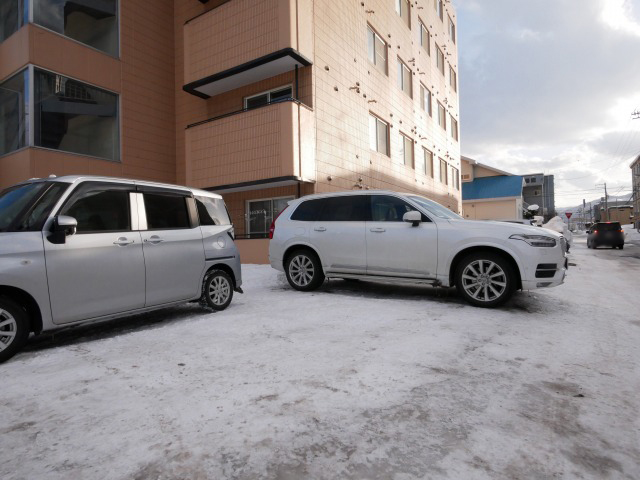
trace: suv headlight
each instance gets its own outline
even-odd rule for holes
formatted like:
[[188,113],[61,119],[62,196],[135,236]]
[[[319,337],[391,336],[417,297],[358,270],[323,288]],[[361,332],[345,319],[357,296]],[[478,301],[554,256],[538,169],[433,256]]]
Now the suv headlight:
[[509,237],[511,239],[521,240],[524,241],[530,245],[536,247],[555,247],[557,243],[555,238],[547,236],[541,235],[518,234],[514,234]]

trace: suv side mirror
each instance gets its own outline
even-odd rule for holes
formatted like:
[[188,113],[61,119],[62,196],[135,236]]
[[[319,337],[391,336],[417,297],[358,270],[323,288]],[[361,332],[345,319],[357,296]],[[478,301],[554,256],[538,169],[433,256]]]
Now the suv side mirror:
[[76,233],[77,225],[77,220],[72,217],[63,215],[59,215],[54,218],[51,230],[52,234],[48,238],[53,244],[61,244],[65,243],[66,236],[72,235]]
[[410,211],[405,213],[403,216],[403,221],[412,223],[412,227],[416,227],[421,223],[422,219],[422,215],[420,212],[413,210],[415,211]]

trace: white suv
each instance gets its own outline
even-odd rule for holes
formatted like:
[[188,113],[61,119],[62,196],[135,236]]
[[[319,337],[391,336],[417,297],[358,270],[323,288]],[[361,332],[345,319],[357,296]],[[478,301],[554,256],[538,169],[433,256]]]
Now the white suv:
[[506,223],[466,220],[432,200],[413,194],[401,194],[389,191],[370,191],[312,195],[291,201],[271,225],[269,256],[272,267],[285,273],[291,286],[297,290],[308,291],[318,288],[326,278],[358,279],[396,283],[427,284],[442,286],[456,286],[463,297],[471,304],[483,307],[494,307],[506,301],[515,290],[557,286],[563,283],[567,268],[566,243],[561,234],[529,226]]

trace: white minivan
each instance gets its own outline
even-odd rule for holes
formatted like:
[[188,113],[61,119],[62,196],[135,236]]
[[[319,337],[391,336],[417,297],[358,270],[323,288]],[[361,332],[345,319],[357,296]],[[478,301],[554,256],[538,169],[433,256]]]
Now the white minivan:
[[284,272],[291,286],[297,290],[308,291],[319,287],[326,278],[358,279],[396,283],[427,284],[438,286],[456,286],[462,296],[471,304],[482,307],[495,307],[505,302],[516,289],[531,289],[556,286],[563,283],[567,269],[566,242],[561,234],[530,226],[506,223],[466,220],[436,202],[415,194],[404,194],[388,191],[360,191],[312,195],[291,201],[271,225],[269,257],[272,267]]

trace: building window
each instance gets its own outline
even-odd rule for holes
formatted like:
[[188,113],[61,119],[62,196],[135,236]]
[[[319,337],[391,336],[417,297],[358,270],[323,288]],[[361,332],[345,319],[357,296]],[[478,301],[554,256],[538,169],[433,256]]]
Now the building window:
[[443,0],[434,0],[434,6],[440,19],[443,21],[444,19],[444,13]]
[[423,110],[427,112],[432,117],[432,104],[431,93],[429,89],[421,83],[420,86],[420,103]]
[[449,35],[451,39],[454,44],[456,43],[456,28],[454,23],[450,16],[448,16],[449,28]]
[[256,108],[273,103],[290,100],[292,99],[292,87],[290,86],[280,87],[255,95],[244,98],[244,109],[251,109]]
[[458,141],[458,123],[456,119],[450,114],[450,118],[451,136],[454,140]]
[[426,148],[422,147],[422,155],[419,155],[416,160],[416,169],[419,173],[433,177],[433,154]]
[[410,28],[410,0],[396,0],[396,11],[406,25]]
[[460,186],[459,171],[456,167],[451,167],[452,173],[452,183],[454,186],[456,190],[460,190]]
[[370,149],[389,156],[389,125],[374,115],[370,114],[369,117],[370,145]]
[[28,0],[2,0],[0,3],[0,42],[2,42],[22,27],[28,19]]
[[288,202],[294,199],[293,196],[284,197],[247,201],[247,238],[267,238],[270,226],[275,217],[286,208]]
[[368,47],[368,54],[370,62],[374,64],[376,68],[386,75],[388,75],[387,68],[387,46],[383,39],[369,26],[367,27]]
[[113,56],[118,56],[118,0],[82,1],[34,0],[33,5],[33,19],[34,23],[97,49]]
[[446,111],[444,106],[439,102],[438,103],[438,123],[441,128],[443,128],[446,132]]
[[420,21],[420,44],[424,49],[427,53],[429,56],[430,54],[430,35],[428,30],[426,26]]
[[442,51],[438,45],[436,45],[437,66],[438,69],[444,77],[445,71],[445,66],[444,55]]
[[449,66],[450,80],[450,85],[454,92],[457,92],[457,75],[455,71],[451,65]]
[[398,58],[398,85],[400,89],[410,97],[412,98],[412,73],[410,69]]
[[448,183],[447,168],[447,164],[445,160],[441,158],[439,159],[440,163],[440,182],[443,184],[447,185]]
[[28,94],[29,86],[29,71],[26,69],[21,72],[0,83],[0,155],[3,155],[26,146],[28,141],[28,120],[27,116],[29,96]]
[[60,75],[34,68],[34,141],[36,146],[119,161],[118,95]]
[[405,166],[413,167],[414,145],[412,139],[405,135],[401,133],[401,155],[403,162]]

